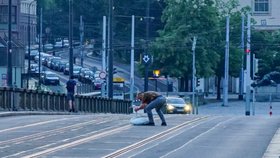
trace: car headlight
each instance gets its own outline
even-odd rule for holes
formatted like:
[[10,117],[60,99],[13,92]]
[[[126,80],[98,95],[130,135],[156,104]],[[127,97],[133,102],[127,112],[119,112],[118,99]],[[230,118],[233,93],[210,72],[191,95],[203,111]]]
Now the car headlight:
[[176,108],[175,107],[171,105],[167,105],[167,107],[166,107],[168,111],[172,111]]
[[191,110],[191,106],[192,105],[188,104],[184,107],[184,111],[186,112],[190,112]]

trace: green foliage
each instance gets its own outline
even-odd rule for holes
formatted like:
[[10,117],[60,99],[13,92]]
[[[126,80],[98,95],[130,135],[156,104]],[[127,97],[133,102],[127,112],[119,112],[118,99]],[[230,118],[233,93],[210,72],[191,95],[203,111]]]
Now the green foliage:
[[[229,72],[231,76],[238,77],[241,66],[241,60],[244,51],[240,49],[241,23],[241,14],[245,15],[252,10],[248,7],[240,8],[238,0],[166,0],[162,1],[150,0],[149,37],[147,42],[146,36],[146,12],[147,0],[123,0],[114,2],[113,37],[116,59],[120,59],[129,62],[130,54],[131,22],[131,15],[136,15],[135,26],[135,57],[137,60],[147,47],[148,43],[149,51],[153,57],[153,62],[149,69],[161,69],[161,74],[184,78],[190,78],[192,73],[192,41],[194,36],[197,36],[196,53],[196,72],[198,77],[206,77],[215,75],[219,77],[224,77],[224,63],[226,28],[226,15],[230,16],[230,59]],[[73,0],[74,40],[79,40],[79,19],[82,14],[85,24],[85,39],[95,39],[96,43],[95,48],[100,48],[102,41],[102,17],[108,15],[108,1],[100,0],[87,0],[77,1]],[[279,49],[280,35],[279,31],[273,32],[252,30],[251,49],[253,54],[254,52],[260,60],[259,74],[262,76],[272,71],[280,71],[280,58]],[[69,33],[69,0],[42,0],[37,3],[39,8],[43,7],[43,34],[48,27],[51,31],[50,34],[44,36],[51,40],[58,37],[67,38]],[[143,70],[144,65],[142,64],[139,70]]]
[[256,54],[256,58],[260,59],[259,60],[259,70],[258,74],[261,78],[262,77],[266,74],[273,71],[276,71],[280,72],[280,57],[279,48],[280,36],[280,32],[278,31],[272,31],[274,32],[268,31],[254,31],[252,35],[252,52]]

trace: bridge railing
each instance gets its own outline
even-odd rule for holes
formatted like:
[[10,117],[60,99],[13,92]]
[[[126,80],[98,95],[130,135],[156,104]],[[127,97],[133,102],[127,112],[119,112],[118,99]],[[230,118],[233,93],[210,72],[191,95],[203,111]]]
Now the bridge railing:
[[[43,111],[64,112],[69,111],[68,102],[66,96],[66,94],[62,93],[47,92],[45,91],[31,90],[16,88],[0,87],[0,111],[14,111],[12,110],[21,111]],[[75,105],[76,109],[80,112],[95,113],[117,113],[128,114],[133,112],[131,108],[129,108],[131,105],[131,101],[127,100],[119,100],[92,96],[88,96],[77,95],[75,98]]]

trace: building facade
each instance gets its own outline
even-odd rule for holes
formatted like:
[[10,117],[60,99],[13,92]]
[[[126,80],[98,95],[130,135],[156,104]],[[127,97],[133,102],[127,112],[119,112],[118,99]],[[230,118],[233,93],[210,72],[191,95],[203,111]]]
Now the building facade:
[[[12,38],[20,42],[24,45],[28,45],[28,29],[29,19],[30,21],[30,41],[32,44],[35,43],[35,39],[37,32],[36,30],[37,22],[36,7],[37,5],[35,0],[12,0]],[[0,37],[4,37],[3,38],[8,36],[8,1],[10,0],[0,0]]]
[[36,11],[37,6],[36,1],[32,0],[21,0],[20,7],[20,18],[19,23],[20,21],[19,29],[20,33],[19,36],[20,40],[24,45],[28,45],[28,24],[30,27],[30,43],[33,44],[36,42],[37,28],[36,30],[37,22],[37,9]]
[[[8,4],[9,0],[0,0],[0,36],[3,37],[8,37]],[[13,39],[19,39],[19,23],[20,11],[20,0],[12,0],[12,33]]]
[[[28,41],[28,17],[30,17],[30,31],[31,43],[34,43],[36,35],[36,1],[30,0],[12,0],[12,8],[11,12],[12,16],[12,71],[12,82],[14,86],[19,87],[23,87],[22,73],[25,73],[25,67],[24,58],[25,52],[24,47],[27,45]],[[0,86],[6,86],[7,80],[7,53],[8,31],[8,16],[9,18],[8,10],[8,6],[9,0],[0,0]]]
[[254,24],[254,27],[259,30],[275,30],[280,29],[280,0],[239,0],[240,6],[241,7],[249,6],[252,10],[252,17],[256,22],[256,24]]

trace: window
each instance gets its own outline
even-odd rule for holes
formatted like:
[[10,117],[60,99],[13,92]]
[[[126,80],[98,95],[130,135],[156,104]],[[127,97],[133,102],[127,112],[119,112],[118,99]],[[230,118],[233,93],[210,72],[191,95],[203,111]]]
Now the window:
[[[4,24],[2,23],[8,23],[8,6],[0,6],[0,23]],[[12,12],[11,10],[12,18],[12,23],[15,24],[17,23],[17,8],[16,6],[12,6]]]
[[255,0],[254,7],[254,12],[258,14],[268,14],[269,12],[269,0]]

